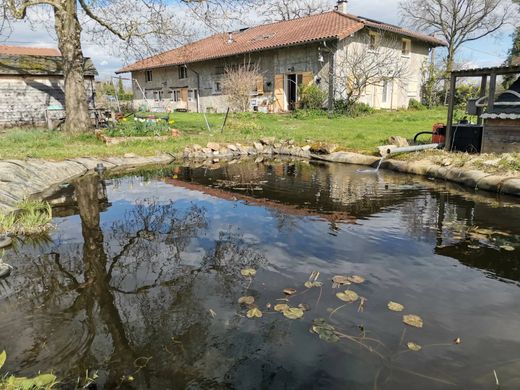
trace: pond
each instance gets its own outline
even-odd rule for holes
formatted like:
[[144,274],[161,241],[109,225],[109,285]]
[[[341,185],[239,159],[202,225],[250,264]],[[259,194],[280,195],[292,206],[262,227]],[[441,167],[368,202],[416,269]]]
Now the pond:
[[3,370],[23,377],[51,371],[57,374],[64,389],[95,382],[100,389],[403,389],[488,388],[519,389],[520,383],[520,211],[517,199],[481,194],[425,178],[386,172],[360,174],[356,166],[281,159],[264,161],[260,159],[210,165],[169,167],[117,177],[88,176],[62,188],[53,198],[56,229],[46,238],[19,241],[4,254],[4,260],[15,267],[11,277],[0,281],[0,347],[9,353]]

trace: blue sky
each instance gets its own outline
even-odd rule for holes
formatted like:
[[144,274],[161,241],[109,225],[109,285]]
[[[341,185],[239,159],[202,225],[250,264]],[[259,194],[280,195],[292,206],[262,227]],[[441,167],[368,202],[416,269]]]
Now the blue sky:
[[[497,35],[485,38],[478,41],[465,44],[459,54],[458,60],[468,66],[492,66],[501,64],[504,60],[511,45],[510,35],[514,29],[509,26]],[[394,24],[402,24],[398,8],[399,0],[351,0],[349,4],[349,11],[353,14],[380,20]],[[23,22],[15,25],[14,31],[8,39],[0,39],[0,44],[8,44],[45,47],[46,46],[57,46],[55,41],[42,22],[32,29],[28,24]],[[86,55],[92,58],[100,74],[100,78],[105,79],[109,78],[115,70],[123,65],[122,59],[112,56],[104,46],[84,42],[83,47]]]

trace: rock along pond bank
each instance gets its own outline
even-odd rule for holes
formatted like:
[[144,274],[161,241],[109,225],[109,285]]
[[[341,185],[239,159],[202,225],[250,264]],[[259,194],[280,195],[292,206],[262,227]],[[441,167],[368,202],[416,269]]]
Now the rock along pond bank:
[[[133,155],[127,155],[123,157],[101,158],[79,158],[57,162],[38,160],[0,160],[0,214],[15,211],[17,204],[25,198],[44,197],[56,191],[61,184],[75,179],[93,171],[100,162],[109,172],[129,171],[136,168],[154,165],[166,165],[176,161],[205,161],[209,164],[223,160],[251,156],[265,156],[282,155],[333,162],[371,166],[376,166],[381,158],[348,152],[334,152],[333,149],[322,145],[317,149],[310,146],[296,146],[292,141],[278,142],[273,139],[263,139],[250,145],[209,143],[204,147],[196,145],[186,148],[182,154],[174,155],[167,154],[153,157],[140,157]],[[381,168],[399,172],[415,174],[454,182],[471,188],[516,196],[520,196],[520,177],[490,174],[477,170],[439,166],[427,160],[407,161],[388,159],[381,164]]]

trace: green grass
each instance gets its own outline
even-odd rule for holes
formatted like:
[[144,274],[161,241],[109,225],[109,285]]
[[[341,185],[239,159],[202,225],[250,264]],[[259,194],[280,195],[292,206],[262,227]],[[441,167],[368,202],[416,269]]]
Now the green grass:
[[19,235],[32,235],[43,234],[52,228],[52,210],[50,205],[46,202],[31,200],[22,200],[17,206],[18,211],[10,214],[4,214],[0,213],[0,234],[5,233],[11,233]]
[[0,135],[0,159],[8,159],[42,158],[54,160],[60,160],[82,156],[100,157],[117,156],[132,153],[143,156],[148,156],[166,152],[171,153],[182,151],[184,147],[196,143],[204,146],[207,142],[231,142],[250,143],[262,137],[273,136],[279,139],[293,139],[300,145],[322,142],[338,144],[341,149],[373,154],[377,146],[386,143],[387,138],[395,134],[411,139],[416,132],[431,130],[432,124],[446,121],[446,111],[442,109],[421,111],[381,111],[369,116],[356,118],[340,117],[329,119],[325,116],[312,116],[305,118],[300,115],[272,115],[258,113],[231,115],[223,134],[220,131],[224,118],[223,114],[207,114],[212,131],[207,131],[203,114],[193,113],[175,113],[170,115],[175,121],[175,127],[181,131],[182,137],[163,142],[151,141],[133,141],[128,143],[110,146],[106,146],[92,134],[71,135],[58,132],[32,129],[19,129],[9,130]]

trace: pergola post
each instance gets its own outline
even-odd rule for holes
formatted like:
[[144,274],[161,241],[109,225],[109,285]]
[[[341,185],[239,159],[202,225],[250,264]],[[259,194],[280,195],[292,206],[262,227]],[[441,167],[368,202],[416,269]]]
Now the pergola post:
[[446,132],[445,150],[451,151],[452,139],[452,128],[454,113],[454,103],[456,87],[456,81],[457,77],[453,72],[451,75],[450,84],[448,104],[448,114]]
[[490,112],[492,111],[494,107],[496,90],[496,85],[497,73],[493,72],[490,76],[489,96],[488,101],[488,110],[486,111]]
[[[481,84],[480,89],[479,98],[483,98],[486,94],[487,90],[487,75],[483,75],[481,80]],[[482,107],[477,107],[477,122],[480,126],[483,122],[481,116],[483,112],[483,111]]]

